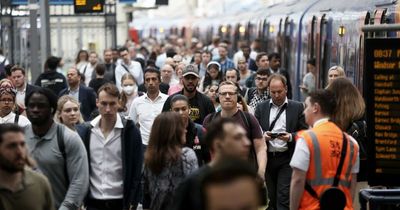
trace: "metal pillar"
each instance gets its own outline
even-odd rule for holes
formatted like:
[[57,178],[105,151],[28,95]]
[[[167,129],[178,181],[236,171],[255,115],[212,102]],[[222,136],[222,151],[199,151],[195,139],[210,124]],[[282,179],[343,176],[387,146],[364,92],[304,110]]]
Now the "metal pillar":
[[62,30],[61,26],[62,20],[61,22],[61,17],[57,17],[57,45],[58,53],[57,51],[58,56],[61,56],[62,58],[63,54],[62,37]]
[[29,35],[30,51],[30,65],[31,71],[32,81],[36,81],[37,78],[40,74],[41,73],[39,61],[39,40],[37,24],[37,10],[39,9],[39,5],[37,4],[37,0],[29,0],[30,20],[30,27],[29,31],[30,37]]
[[51,46],[49,22],[49,1],[47,0],[39,0],[40,4],[40,21],[41,25],[40,30],[40,39],[41,59],[41,64],[44,65],[44,63],[51,53]]

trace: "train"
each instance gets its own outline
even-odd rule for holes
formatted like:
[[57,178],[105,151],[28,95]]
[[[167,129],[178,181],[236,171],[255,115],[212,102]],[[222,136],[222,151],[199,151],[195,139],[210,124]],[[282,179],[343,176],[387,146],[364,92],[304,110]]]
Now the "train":
[[[299,87],[302,82],[302,78],[306,73],[306,64],[308,59],[315,58],[317,71],[317,87],[321,88],[327,85],[327,72],[331,66],[340,65],[345,69],[346,75],[363,93],[364,79],[364,42],[366,38],[378,37],[382,38],[389,37],[398,37],[398,32],[373,32],[363,33],[361,29],[366,25],[392,24],[399,22],[399,3],[395,0],[295,0],[290,0],[258,8],[254,11],[244,12],[239,14],[196,18],[190,17],[190,21],[185,21],[186,17],[170,20],[166,19],[146,22],[146,26],[139,30],[139,36],[154,37],[167,36],[172,34],[189,39],[196,37],[206,44],[210,43],[212,37],[218,35],[224,40],[228,40],[232,43],[232,47],[237,51],[239,40],[251,41],[257,38],[262,41],[262,50],[269,53],[278,52],[281,56],[281,62],[282,68],[288,69],[293,87]],[[301,93],[299,88],[293,88],[293,98],[300,99]],[[134,22],[131,26],[135,26]]]

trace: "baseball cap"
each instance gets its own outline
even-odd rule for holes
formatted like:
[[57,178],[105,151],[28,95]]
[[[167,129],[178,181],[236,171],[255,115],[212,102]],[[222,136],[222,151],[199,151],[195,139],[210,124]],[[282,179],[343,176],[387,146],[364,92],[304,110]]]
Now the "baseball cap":
[[195,65],[191,64],[187,65],[183,71],[182,77],[183,76],[184,77],[188,75],[193,75],[199,78],[200,78],[198,71],[198,69]]

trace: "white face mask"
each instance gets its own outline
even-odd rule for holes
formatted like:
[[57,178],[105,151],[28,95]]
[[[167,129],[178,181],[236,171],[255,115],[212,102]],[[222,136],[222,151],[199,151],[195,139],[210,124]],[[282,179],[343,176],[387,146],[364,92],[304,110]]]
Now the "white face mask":
[[122,89],[127,95],[131,95],[136,92],[137,92],[138,88],[137,85],[126,85],[128,86],[123,86]]

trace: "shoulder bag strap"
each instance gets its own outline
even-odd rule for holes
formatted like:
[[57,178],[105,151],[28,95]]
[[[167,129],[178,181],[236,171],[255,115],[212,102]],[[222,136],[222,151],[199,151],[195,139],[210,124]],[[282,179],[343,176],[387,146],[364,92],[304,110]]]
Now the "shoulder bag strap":
[[340,177],[341,172],[343,167],[344,161],[347,151],[347,147],[348,141],[344,133],[345,132],[342,132],[343,138],[343,143],[341,153],[341,155],[338,167],[335,175],[333,185],[331,186],[337,187],[339,183]]
[[60,125],[57,124],[57,140],[58,146],[63,158],[64,162],[64,175],[67,181],[67,183],[69,183],[69,179],[67,167],[67,160],[65,148],[64,135],[64,128]]
[[19,113],[17,112],[14,119],[14,124],[17,124],[18,126],[19,117]]
[[[343,132],[342,131],[343,138],[343,142],[339,164],[335,175],[333,185],[331,186],[337,187],[340,179],[341,169],[342,171],[344,160],[346,155],[347,149],[347,141],[348,141]],[[305,184],[305,190],[313,197],[319,200],[319,197],[315,190],[312,188],[310,184],[306,181]]]
[[120,65],[128,72],[126,73],[130,73],[129,69],[123,64]]
[[268,131],[272,131],[276,123],[280,116],[283,112],[284,111],[286,110],[287,104],[287,103],[283,105],[279,111],[275,118],[270,125]]

